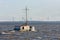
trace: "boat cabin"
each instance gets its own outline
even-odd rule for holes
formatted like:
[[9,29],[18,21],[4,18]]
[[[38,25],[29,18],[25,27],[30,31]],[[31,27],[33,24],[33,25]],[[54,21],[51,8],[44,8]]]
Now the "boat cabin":
[[25,25],[21,25],[23,26],[15,26],[14,30],[17,31],[35,31],[35,27],[33,26]]

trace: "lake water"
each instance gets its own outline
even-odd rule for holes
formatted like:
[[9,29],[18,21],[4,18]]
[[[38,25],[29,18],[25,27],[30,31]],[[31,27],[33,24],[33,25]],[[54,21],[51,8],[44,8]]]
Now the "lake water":
[[[31,21],[33,22],[29,22],[29,25],[35,26],[35,27],[37,31],[38,32],[21,32],[17,31],[13,34],[0,34],[0,40],[60,40],[60,22],[59,21],[53,22],[54,21],[49,22],[45,21],[47,22],[35,21]],[[13,30],[15,26],[16,25],[20,25],[24,23],[25,22],[0,22],[0,32],[4,31]]]

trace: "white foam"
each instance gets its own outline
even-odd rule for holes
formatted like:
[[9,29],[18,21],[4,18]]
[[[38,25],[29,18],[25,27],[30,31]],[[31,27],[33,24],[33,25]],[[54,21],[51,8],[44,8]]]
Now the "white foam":
[[12,34],[10,33],[2,32],[1,34]]

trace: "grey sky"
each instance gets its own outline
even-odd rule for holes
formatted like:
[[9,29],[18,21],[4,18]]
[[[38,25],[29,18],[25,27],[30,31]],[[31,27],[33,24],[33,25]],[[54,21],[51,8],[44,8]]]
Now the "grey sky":
[[13,17],[14,17],[15,22],[17,19],[18,21],[21,20],[19,21],[23,20],[22,17],[25,17],[25,10],[22,10],[26,8],[24,7],[27,6],[30,10],[28,12],[28,20],[32,21],[30,20],[37,20],[35,21],[39,20],[37,21],[44,20],[60,20],[60,0],[0,0],[0,20],[2,21],[6,21],[7,20],[12,21]]

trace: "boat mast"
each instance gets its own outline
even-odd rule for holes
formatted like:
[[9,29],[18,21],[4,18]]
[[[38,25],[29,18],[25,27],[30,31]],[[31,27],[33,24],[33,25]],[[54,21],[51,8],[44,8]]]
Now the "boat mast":
[[26,10],[26,26],[28,23],[27,12],[28,11],[27,6],[25,10]]

